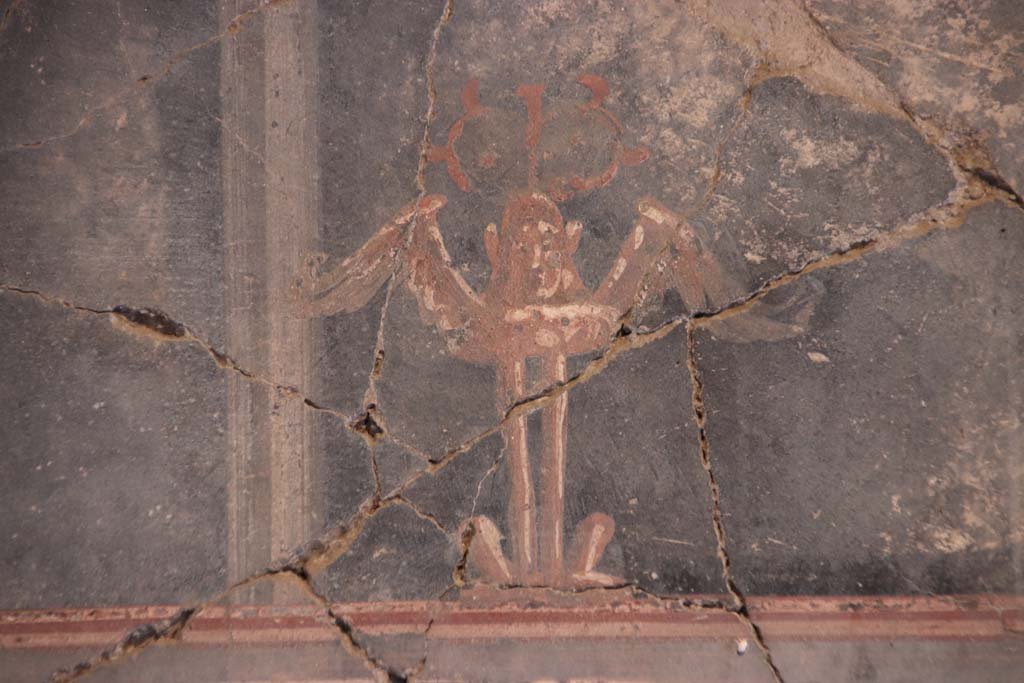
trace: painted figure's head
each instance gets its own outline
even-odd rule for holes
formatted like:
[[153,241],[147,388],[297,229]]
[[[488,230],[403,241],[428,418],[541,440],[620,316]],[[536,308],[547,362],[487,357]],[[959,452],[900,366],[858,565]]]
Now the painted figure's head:
[[465,113],[450,128],[446,146],[432,146],[427,157],[431,160],[445,162],[451,179],[462,190],[503,197],[524,192],[545,194],[556,202],[565,201],[575,194],[605,186],[614,178],[620,166],[641,164],[649,156],[645,148],[626,146],[623,141],[625,132],[617,117],[602,105],[609,92],[606,82],[598,76],[584,75],[577,80],[592,92],[589,101],[543,101],[544,85],[521,84],[515,92],[525,106],[521,109],[507,109],[485,106],[479,100],[479,83],[473,79],[464,86],[462,98]]
[[572,258],[578,246],[583,226],[577,221],[565,222],[556,204],[544,193],[527,193],[514,196],[506,205],[500,228],[491,223],[485,232],[485,245],[492,268],[491,286],[509,303],[558,303],[578,292],[583,286]]

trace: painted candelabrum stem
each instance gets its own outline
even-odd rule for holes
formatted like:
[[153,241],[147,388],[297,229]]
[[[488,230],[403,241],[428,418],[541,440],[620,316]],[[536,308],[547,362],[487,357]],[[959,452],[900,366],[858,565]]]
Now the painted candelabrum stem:
[[[541,571],[542,578],[548,585],[562,583],[564,557],[564,507],[566,460],[568,436],[567,421],[568,393],[563,391],[552,399],[542,410],[543,449],[541,469],[541,500],[539,536]],[[564,384],[566,380],[566,356],[561,354],[553,354],[543,359],[541,381],[542,386],[555,386]]]
[[[527,421],[528,416],[524,413],[519,413],[508,419],[502,427],[502,436],[510,477],[510,495],[507,512],[507,522],[509,533],[511,563],[517,576],[527,576],[532,572],[536,562],[538,549],[535,521],[536,505],[528,446]],[[497,407],[499,415],[524,397],[525,358],[508,361],[500,361],[497,365]]]

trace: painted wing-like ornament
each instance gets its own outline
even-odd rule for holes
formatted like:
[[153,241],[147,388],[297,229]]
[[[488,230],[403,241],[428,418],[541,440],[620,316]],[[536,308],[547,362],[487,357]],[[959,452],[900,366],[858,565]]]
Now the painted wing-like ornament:
[[482,305],[477,295],[453,267],[438,227],[437,212],[447,201],[442,195],[429,195],[404,207],[391,222],[381,227],[360,249],[333,267],[323,268],[330,257],[321,254],[311,255],[297,284],[303,313],[308,316],[319,316],[353,312],[365,306],[393,274],[398,273],[418,300],[422,319],[442,331],[450,331],[465,327],[482,312]]
[[783,290],[774,290],[745,310],[708,321],[707,326],[716,337],[732,342],[776,341],[803,334],[817,305],[824,293],[824,285],[811,276],[790,284]]
[[[748,291],[735,276],[726,271],[710,248],[710,239],[682,221],[663,273],[667,286],[676,290],[691,313],[719,310],[731,303],[744,299]],[[705,324],[718,337],[731,342],[776,341],[802,334],[824,292],[824,286],[812,278],[805,278],[788,286],[783,290],[773,291],[745,310],[712,319]]]
[[313,254],[307,258],[297,283],[301,309],[306,316],[325,316],[342,312],[351,313],[365,306],[399,266],[401,253],[406,237],[406,226],[415,214],[415,204],[409,204],[391,222],[381,227],[359,250],[332,267],[325,268],[330,258],[325,254]]

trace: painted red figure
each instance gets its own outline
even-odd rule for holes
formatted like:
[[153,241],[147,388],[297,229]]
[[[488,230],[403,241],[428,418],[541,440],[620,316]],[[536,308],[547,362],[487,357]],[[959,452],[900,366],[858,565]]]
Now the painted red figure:
[[[527,358],[540,359],[540,387],[551,387],[566,381],[566,357],[607,348],[637,298],[642,282],[659,260],[690,310],[704,309],[707,295],[726,282],[716,263],[683,219],[651,198],[640,199],[636,222],[609,274],[593,292],[584,286],[573,259],[583,228],[578,221],[565,222],[557,203],[611,183],[621,167],[644,163],[648,151],[625,146],[620,121],[602,105],[609,91],[603,78],[587,74],[578,81],[592,92],[589,101],[556,104],[549,112],[542,107],[543,85],[521,85],[516,92],[526,106],[525,126],[520,112],[486,107],[479,102],[477,82],[471,81],[463,90],[464,115],[451,126],[446,145],[429,149],[428,160],[445,163],[452,181],[463,191],[502,192],[506,200],[500,227],[488,224],[483,236],[492,274],[483,292],[473,291],[451,264],[438,227],[437,212],[447,203],[443,195],[429,195],[406,207],[357,252],[326,273],[317,272],[303,285],[309,315],[324,315],[360,309],[399,267],[419,303],[423,319],[444,332],[455,332],[454,355],[469,362],[496,366],[498,415],[528,395],[524,377]],[[623,580],[598,571],[597,566],[615,528],[610,516],[595,512],[578,524],[567,554],[564,533],[564,496],[567,447],[567,392],[542,407],[543,451],[540,461],[539,506],[528,450],[526,414],[508,419],[502,430],[511,483],[506,524],[507,556],[496,524],[484,516],[466,521],[476,526],[468,560],[483,581],[494,584],[575,587],[616,585]]]

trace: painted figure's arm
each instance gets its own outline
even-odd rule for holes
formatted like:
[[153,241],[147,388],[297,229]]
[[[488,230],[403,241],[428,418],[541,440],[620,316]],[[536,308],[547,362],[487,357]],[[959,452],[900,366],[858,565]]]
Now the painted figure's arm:
[[406,258],[408,270],[408,285],[418,300],[422,318],[444,332],[464,327],[483,312],[483,307],[477,295],[452,265],[438,227],[437,212],[446,202],[445,196],[429,194],[420,201]]
[[622,246],[611,270],[596,291],[594,297],[595,303],[612,307],[621,313],[625,312],[633,305],[644,279],[657,260],[671,243],[679,241],[679,233],[688,231],[686,224],[679,216],[651,198],[643,198],[638,205],[639,214],[635,227]]

